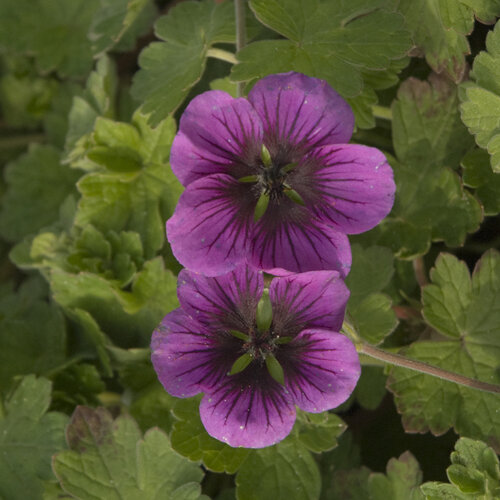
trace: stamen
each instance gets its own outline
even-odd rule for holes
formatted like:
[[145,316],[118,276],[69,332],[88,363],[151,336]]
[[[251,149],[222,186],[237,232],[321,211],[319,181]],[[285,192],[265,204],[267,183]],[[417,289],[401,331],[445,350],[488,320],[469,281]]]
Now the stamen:
[[255,208],[254,215],[254,222],[257,222],[265,213],[267,209],[269,202],[269,197],[264,191],[260,196]]
[[257,305],[256,318],[257,327],[260,332],[265,332],[270,328],[272,321],[273,315],[271,302],[269,296],[269,289],[264,289],[262,296]]
[[302,206],[305,206],[305,203],[303,199],[298,192],[291,188],[285,188],[283,192],[290,199],[295,203],[296,203]]
[[270,168],[272,165],[272,159],[269,151],[263,143],[261,150],[261,158],[263,163],[266,168]]
[[252,362],[253,358],[251,354],[249,353],[245,353],[236,359],[236,360],[233,364],[230,371],[229,371],[228,375],[233,375],[241,372]]
[[259,181],[259,176],[255,175],[248,175],[250,176],[245,176],[238,179],[238,182],[245,183],[254,183]]
[[286,344],[292,341],[293,339],[293,337],[287,336],[279,336],[274,339],[275,344]]
[[270,374],[276,381],[282,385],[285,385],[284,372],[282,367],[277,359],[272,354],[268,354],[265,359],[266,366]]
[[233,336],[237,338],[246,341],[244,342],[248,342],[251,340],[249,336],[239,331],[235,330],[229,330],[229,333]]

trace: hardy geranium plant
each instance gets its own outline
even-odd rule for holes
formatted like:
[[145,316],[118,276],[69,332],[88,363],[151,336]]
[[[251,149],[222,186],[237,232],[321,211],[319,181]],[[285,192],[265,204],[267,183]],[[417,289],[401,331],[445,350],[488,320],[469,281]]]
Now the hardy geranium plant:
[[395,190],[392,171],[383,154],[375,148],[347,143],[353,131],[354,117],[349,105],[323,80],[292,72],[267,77],[259,81],[246,98],[233,98],[223,91],[210,91],[193,98],[182,116],[178,133],[173,143],[170,159],[173,171],[186,188],[171,219],[167,222],[167,235],[175,257],[187,268],[212,276],[227,272],[246,261],[258,267],[275,273],[333,269],[345,276],[350,271],[351,255],[347,234],[359,233],[374,227],[392,208]]
[[290,433],[296,417],[295,405],[308,412],[318,413],[336,407],[347,399],[353,390],[360,375],[360,366],[355,347],[349,339],[339,333],[349,292],[336,271],[316,271],[272,279],[268,289],[264,288],[263,273],[246,266],[240,266],[233,271],[218,277],[207,277],[185,270],[179,274],[178,295],[181,307],[167,315],[152,336],[152,361],[161,382],[169,393],[178,397],[187,397],[204,392],[199,414],[209,434],[233,446],[257,448],[275,444]]

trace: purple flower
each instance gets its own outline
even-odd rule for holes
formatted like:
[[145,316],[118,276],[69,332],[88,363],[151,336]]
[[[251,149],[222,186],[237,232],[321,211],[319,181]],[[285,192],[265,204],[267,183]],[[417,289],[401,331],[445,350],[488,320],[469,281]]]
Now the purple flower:
[[296,417],[295,405],[308,412],[318,413],[336,407],[347,399],[355,387],[360,374],[360,365],[355,347],[349,339],[339,333],[349,292],[336,271],[314,271],[272,279],[268,290],[264,288],[263,273],[241,265],[230,273],[216,277],[207,277],[183,269],[179,276],[178,294],[181,307],[168,314],[154,333],[152,340],[152,361],[161,383],[172,396],[189,397],[202,392],[204,396],[200,405],[200,413],[203,424],[210,435],[233,446],[256,448],[272,445],[289,435]]
[[193,98],[182,117],[179,130],[172,147],[170,160],[173,171],[186,188],[171,219],[167,222],[167,234],[174,254],[183,266],[212,277],[228,272],[246,261],[259,268],[278,274],[316,270],[338,270],[343,277],[348,274],[351,261],[350,247],[346,234],[360,233],[373,227],[391,210],[395,190],[392,171],[383,154],[374,148],[348,143],[353,130],[354,119],[350,106],[324,81],[294,72],[269,76],[259,81],[245,98],[236,99],[221,91],[210,91]]

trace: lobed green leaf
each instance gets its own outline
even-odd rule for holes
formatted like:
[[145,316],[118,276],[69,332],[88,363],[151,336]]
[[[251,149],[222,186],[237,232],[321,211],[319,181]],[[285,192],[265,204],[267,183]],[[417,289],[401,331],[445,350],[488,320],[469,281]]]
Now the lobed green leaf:
[[[449,255],[440,255],[431,274],[432,283],[423,289],[423,314],[428,324],[447,337],[447,340],[415,342],[405,353],[408,357],[420,360],[447,370],[490,383],[499,384],[498,363],[500,355],[500,254],[491,250],[479,261],[471,278],[464,263]],[[408,431],[421,432],[431,431],[435,435],[442,434],[452,427],[462,436],[481,439],[496,449],[500,449],[500,415],[498,411],[498,395],[472,389],[403,368],[394,368],[389,381],[389,388],[394,394],[398,410],[402,415],[404,428]]]
[[143,438],[135,422],[129,416],[120,416],[114,421],[109,413],[103,408],[93,409],[79,406],[75,411],[66,432],[69,450],[57,454],[54,458],[53,465],[55,473],[65,491],[81,499],[93,499],[98,498],[132,500],[143,498],[159,499],[170,498],[179,500],[200,498],[201,490],[199,483],[204,475],[196,464],[191,463],[173,451],[166,435],[158,429],[149,430]]
[[54,412],[47,412],[51,399],[51,383],[46,379],[30,375],[23,378],[15,390],[4,402],[5,412],[0,418],[0,496],[6,499],[15,500],[36,499],[42,497],[43,487],[42,481],[52,479],[51,458],[53,454],[65,448],[64,437],[64,429],[68,419],[65,415]]
[[144,103],[143,108],[144,112],[150,114],[149,122],[154,126],[175,110],[186,97],[190,90],[200,79],[204,71],[209,49],[216,43],[226,42],[234,42],[235,37],[234,18],[234,9],[230,2],[216,3],[211,0],[205,0],[201,2],[186,1],[172,8],[168,15],[161,17],[155,25],[155,34],[162,42],[154,42],[143,50],[139,58],[140,71],[135,74],[131,91],[133,96]]

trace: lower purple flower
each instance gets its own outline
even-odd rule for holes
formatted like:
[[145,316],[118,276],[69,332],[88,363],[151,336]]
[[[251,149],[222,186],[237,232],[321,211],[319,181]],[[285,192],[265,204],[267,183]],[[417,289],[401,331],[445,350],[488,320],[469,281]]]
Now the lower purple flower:
[[308,412],[317,413],[336,407],[346,400],[354,389],[360,374],[360,365],[355,347],[349,339],[338,332],[342,323],[349,292],[336,271],[314,271],[273,279],[267,292],[262,273],[247,267],[239,267],[230,273],[217,277],[207,277],[185,270],[179,274],[178,294],[181,307],[167,315],[152,336],[152,361],[161,383],[172,396],[187,397],[204,392],[200,408],[202,422],[210,435],[234,447],[260,448],[274,444],[289,435],[296,417],[296,406]]

